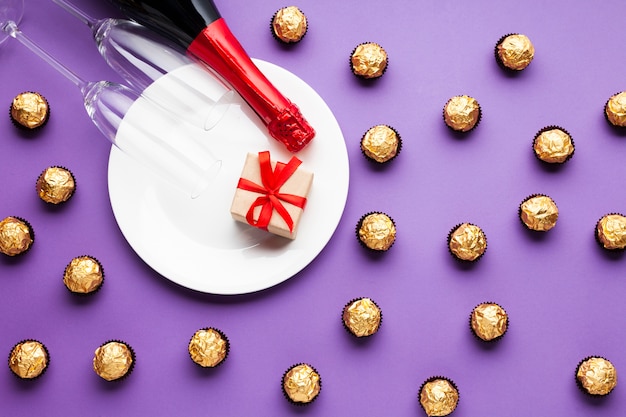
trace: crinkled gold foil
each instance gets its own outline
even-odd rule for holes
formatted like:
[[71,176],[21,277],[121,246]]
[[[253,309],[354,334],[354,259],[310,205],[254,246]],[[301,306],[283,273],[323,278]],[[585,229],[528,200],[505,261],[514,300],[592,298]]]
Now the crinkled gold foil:
[[371,128],[366,132],[361,141],[361,148],[365,155],[374,160],[380,163],[386,162],[395,157],[398,151],[399,141],[398,135],[396,133],[392,128],[384,125],[378,125]]
[[307,31],[307,20],[305,15],[295,6],[288,6],[277,11],[273,19],[272,24],[274,33],[282,42],[291,43],[300,41]]
[[452,254],[461,260],[470,261],[474,261],[484,254],[487,245],[486,236],[480,227],[468,223],[464,223],[459,226],[450,234],[449,243],[449,248]]
[[34,129],[43,125],[47,120],[49,113],[48,103],[42,95],[32,92],[25,92],[16,96],[13,100],[10,113],[13,120],[23,126],[29,129]]
[[0,222],[0,252],[10,256],[18,255],[28,250],[33,242],[33,237],[27,224],[17,218],[9,216],[4,219]]
[[556,224],[559,213],[557,206],[551,198],[546,196],[534,196],[524,201],[520,207],[520,216],[522,221],[529,229],[537,231],[547,231],[553,228]]
[[508,316],[504,309],[497,304],[493,303],[482,303],[474,308],[471,317],[470,323],[473,331],[480,339],[487,341],[493,340],[504,335],[507,329],[508,323]]
[[284,375],[283,382],[283,388],[285,393],[293,402],[300,403],[308,403],[314,400],[321,390],[321,384],[320,375],[310,366],[306,364],[301,364],[293,367]]
[[535,49],[529,38],[527,36],[520,34],[514,34],[508,36],[497,45],[497,52],[501,62],[505,66],[513,70],[522,70],[526,68],[534,58]]
[[617,249],[626,249],[626,217],[619,214],[610,214],[601,218],[597,225],[597,231],[596,229],[597,236],[604,248],[612,250]]
[[48,364],[49,358],[44,346],[40,342],[31,340],[18,343],[11,352],[9,359],[9,366],[13,373],[24,379],[30,379],[38,377],[46,368]]
[[228,341],[222,337],[220,333],[214,329],[203,329],[196,331],[188,346],[188,350],[191,358],[195,363],[204,367],[214,367],[221,363],[226,357],[228,353]]
[[364,78],[376,78],[382,76],[387,66],[388,60],[386,51],[379,45],[375,43],[363,43],[356,47],[351,56],[351,61],[352,69],[354,74]]
[[576,375],[576,377],[580,384],[589,394],[596,395],[607,395],[614,389],[617,384],[617,371],[611,362],[605,359],[598,357],[592,357],[582,362],[579,366]]
[[89,256],[81,256],[73,259],[68,265],[65,270],[63,281],[67,288],[72,292],[85,294],[90,293],[96,290],[102,285],[104,277],[101,265],[97,260]]
[[607,117],[611,124],[622,127],[626,127],[626,92],[622,92],[612,96],[608,101],[605,107],[605,112]]
[[428,416],[446,416],[453,412],[458,404],[459,396],[458,392],[452,383],[444,379],[434,379],[434,380],[427,382],[423,385],[419,395],[420,399],[420,403]]
[[134,360],[132,351],[126,344],[112,341],[105,344],[96,349],[93,361],[93,369],[100,377],[108,381],[119,379],[125,376],[131,368]]
[[394,223],[386,214],[380,213],[374,213],[366,216],[362,221],[358,232],[359,238],[367,247],[373,250],[385,251],[389,249],[395,241],[396,233],[396,229]]
[[361,298],[348,304],[344,309],[342,318],[347,329],[357,337],[362,337],[369,336],[377,332],[381,323],[381,312],[378,306],[369,298]]
[[40,175],[37,181],[36,186],[39,197],[46,202],[54,204],[58,204],[66,201],[73,195],[75,188],[75,183],[74,178],[70,171],[61,167],[49,167]]
[[477,101],[472,97],[465,95],[450,97],[444,108],[444,121],[449,127],[455,130],[465,132],[470,130],[476,126],[480,118],[480,107]]
[[574,146],[570,135],[561,129],[555,128],[541,132],[534,140],[534,150],[538,158],[544,162],[553,163],[563,163],[574,153]]

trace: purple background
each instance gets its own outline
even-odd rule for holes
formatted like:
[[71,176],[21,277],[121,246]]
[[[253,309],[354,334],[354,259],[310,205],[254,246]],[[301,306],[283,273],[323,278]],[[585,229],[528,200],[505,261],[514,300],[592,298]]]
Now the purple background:
[[[0,415],[120,415],[131,416],[216,415],[423,416],[416,397],[420,384],[431,375],[444,375],[456,381],[462,397],[454,416],[616,416],[626,414],[626,393],[622,381],[607,399],[590,399],[579,392],[574,381],[575,365],[587,355],[603,355],[625,373],[626,257],[608,255],[594,242],[594,224],[606,212],[626,212],[626,137],[606,124],[601,110],[609,96],[626,88],[623,32],[626,3],[621,0],[586,2],[529,0],[525,1],[301,1],[297,4],[308,16],[311,28],[301,44],[283,47],[269,35],[268,20],[284,1],[215,0],[223,15],[250,55],[280,65],[304,79],[329,103],[344,133],[350,159],[350,189],[345,213],[330,243],[306,269],[279,286],[252,295],[225,297],[202,294],[179,287],[151,270],[127,245],[113,217],[107,191],[108,143],[86,117],[77,89],[14,40],[0,48],[0,102],[7,106],[20,91],[36,90],[48,98],[53,112],[47,127],[33,135],[14,129],[7,116],[0,118],[0,219],[13,214],[30,220],[36,232],[36,243],[27,255],[14,259],[0,257],[0,355],[25,337],[43,341],[52,355],[48,372],[36,381],[20,381],[6,368],[0,375]],[[99,56],[86,27],[48,0],[28,0],[22,30],[86,79],[121,81]],[[90,368],[94,349],[108,339],[123,339],[134,347],[138,358],[133,374],[121,383],[105,383]],[[371,256],[358,245],[353,230],[361,214],[373,210],[385,211],[395,219],[399,235],[393,248],[382,256]],[[74,298],[61,283],[63,269],[72,257],[90,253],[102,261],[107,279],[101,291],[89,300]],[[577,148],[573,159],[559,169],[546,169],[532,156],[531,145],[535,131],[554,123],[571,131]],[[284,371],[296,362],[308,362],[317,368],[323,379],[322,395],[308,408],[293,407],[282,396],[279,382]],[[490,242],[486,255],[472,268],[461,268],[446,251],[446,236],[451,227],[466,220],[482,226]],[[226,362],[217,369],[201,370],[189,360],[186,344],[195,330],[208,326],[220,327],[231,340],[231,352]],[[385,318],[379,333],[365,341],[351,338],[341,326],[340,313],[348,299],[369,295],[381,306]],[[372,124],[392,124],[403,136],[402,154],[381,170],[370,165],[359,152],[359,138]],[[467,326],[470,310],[482,301],[498,301],[510,315],[510,332],[489,348],[476,341]],[[536,60],[518,76],[505,75],[494,62],[493,47],[500,36],[513,32],[528,34],[536,48]],[[38,174],[49,165],[65,165],[77,175],[78,191],[66,205],[52,208],[39,200],[33,187]],[[540,237],[525,230],[517,218],[518,204],[531,193],[547,193],[561,209],[557,228]],[[391,62],[384,77],[373,83],[360,83],[348,70],[350,50],[363,41],[377,41],[387,50]],[[459,94],[475,96],[484,110],[479,128],[459,139],[442,122],[441,109],[449,97]],[[116,10],[103,0],[75,0],[76,4],[97,18],[116,15]]]

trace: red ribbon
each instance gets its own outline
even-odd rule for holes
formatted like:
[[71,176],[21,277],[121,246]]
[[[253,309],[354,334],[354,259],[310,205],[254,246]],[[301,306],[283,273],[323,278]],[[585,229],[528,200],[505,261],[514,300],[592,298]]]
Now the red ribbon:
[[[246,215],[246,219],[249,224],[262,229],[266,231],[274,210],[284,219],[291,233],[293,231],[293,220],[284,206],[281,201],[286,202],[300,208],[304,209],[306,201],[306,197],[290,194],[280,193],[280,189],[296,170],[302,162],[295,156],[286,164],[278,162],[273,171],[271,164],[269,151],[259,152],[259,162],[262,186],[244,178],[240,178],[237,187],[240,189],[261,194],[253,203],[250,207]],[[254,209],[261,206],[261,211],[258,220],[254,220]]]

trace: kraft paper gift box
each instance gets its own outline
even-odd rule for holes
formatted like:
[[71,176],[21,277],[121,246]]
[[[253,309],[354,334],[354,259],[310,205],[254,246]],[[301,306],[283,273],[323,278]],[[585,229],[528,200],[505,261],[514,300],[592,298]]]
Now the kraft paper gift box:
[[231,214],[234,219],[277,235],[291,239],[295,239],[300,218],[304,214],[307,197],[311,188],[314,174],[299,167],[301,162],[298,158],[294,157],[287,163],[272,161],[268,151],[256,154],[248,153],[231,206]]

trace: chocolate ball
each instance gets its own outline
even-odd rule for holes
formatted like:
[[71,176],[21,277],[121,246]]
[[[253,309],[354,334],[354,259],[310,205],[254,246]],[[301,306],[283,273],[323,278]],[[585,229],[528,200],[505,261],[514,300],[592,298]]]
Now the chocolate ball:
[[481,117],[481,109],[479,103],[472,97],[465,95],[458,96],[455,96],[449,99],[444,107],[443,113],[444,121],[449,128],[455,131],[466,132],[474,129],[479,122]]
[[191,358],[198,365],[205,368],[213,368],[223,363],[229,352],[229,342],[225,335],[219,330],[212,328],[204,328],[195,332],[188,345],[188,351]]
[[496,46],[496,59],[500,65],[507,69],[515,71],[520,71],[524,69],[530,64],[534,57],[535,51],[533,44],[528,37],[522,34],[511,34],[503,37],[499,40]]
[[30,130],[38,129],[46,124],[49,118],[49,106],[47,101],[41,94],[34,92],[25,92],[16,96],[13,100],[10,109],[10,114],[11,120],[15,126],[25,129]]
[[289,368],[285,373],[282,380],[282,386],[283,392],[288,400],[294,404],[303,405],[309,404],[315,400],[321,391],[321,378],[318,372],[311,365],[305,364],[298,364]]
[[388,63],[388,57],[386,52],[381,46],[376,43],[369,42],[360,44],[353,50],[350,60],[352,72],[357,76],[366,79],[372,79],[381,77],[387,69]]
[[382,312],[376,303],[369,298],[359,298],[351,301],[344,307],[342,317],[344,327],[352,334],[357,337],[365,337],[373,335],[378,331],[382,321]]

